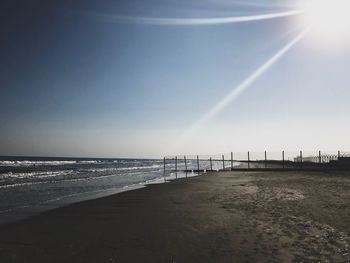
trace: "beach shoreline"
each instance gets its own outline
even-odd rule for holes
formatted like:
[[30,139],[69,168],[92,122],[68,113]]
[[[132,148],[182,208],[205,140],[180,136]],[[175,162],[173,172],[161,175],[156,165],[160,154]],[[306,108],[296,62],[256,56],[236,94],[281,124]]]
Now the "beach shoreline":
[[150,185],[144,188],[61,207],[21,221],[0,226],[0,262],[6,262],[293,262],[297,261],[346,262],[350,261],[350,215],[349,194],[350,177],[348,172],[329,173],[315,172],[227,172],[209,173],[196,177],[175,180],[166,184]]

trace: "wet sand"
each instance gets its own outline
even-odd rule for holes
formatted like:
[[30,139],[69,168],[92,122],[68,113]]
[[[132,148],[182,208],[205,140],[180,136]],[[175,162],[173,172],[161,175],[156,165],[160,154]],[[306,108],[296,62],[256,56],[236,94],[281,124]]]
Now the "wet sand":
[[350,172],[335,173],[303,172],[220,172],[192,178],[182,179],[166,184],[149,186],[145,188],[99,199],[79,203],[53,210],[17,223],[0,226],[0,262],[189,262],[350,262]]

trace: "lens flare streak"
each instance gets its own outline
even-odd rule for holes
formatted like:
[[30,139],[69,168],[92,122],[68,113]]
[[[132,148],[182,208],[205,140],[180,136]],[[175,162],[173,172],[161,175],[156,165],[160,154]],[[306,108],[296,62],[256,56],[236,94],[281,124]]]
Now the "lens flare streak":
[[215,18],[165,18],[140,17],[128,16],[123,16],[103,14],[97,13],[87,13],[91,16],[101,21],[108,22],[122,23],[135,24],[141,24],[167,26],[177,26],[200,25],[206,25],[225,24],[245,22],[265,20],[285,17],[303,14],[305,10],[293,10],[293,11],[274,13],[263,14],[248,16],[229,17]]

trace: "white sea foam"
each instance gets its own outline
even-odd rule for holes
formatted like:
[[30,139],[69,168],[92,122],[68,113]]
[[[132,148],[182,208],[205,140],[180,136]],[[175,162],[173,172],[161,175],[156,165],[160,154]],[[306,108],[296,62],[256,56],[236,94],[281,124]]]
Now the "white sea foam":
[[[23,160],[19,161],[15,160],[1,160],[0,162],[0,166],[51,166],[67,165],[82,164],[103,164],[110,163],[108,162],[110,161],[98,160],[68,160],[60,161],[56,160],[50,161],[43,161],[35,160],[37,161]],[[109,162],[111,163],[113,163],[113,162]]]
[[160,165],[152,165],[150,166],[141,166],[127,167],[117,168],[117,170],[122,170],[120,171],[127,170],[138,170],[149,169],[153,169],[163,167]]
[[25,160],[21,161],[0,161],[0,166],[29,166],[50,165],[63,165],[74,164],[77,162],[75,161],[34,161]]
[[8,184],[2,185],[0,185],[0,189],[5,188],[19,187],[35,185],[44,184],[62,183],[73,182],[83,181],[92,180],[101,179],[109,177],[113,177],[117,175],[115,174],[110,174],[108,175],[99,176],[91,177],[85,177],[69,179],[56,180],[36,181],[31,181],[15,183],[8,182]]
[[55,171],[37,172],[20,173],[8,172],[10,173],[0,174],[0,177],[1,179],[12,178],[22,179],[27,178],[44,178],[55,177],[63,175],[67,175],[72,173],[75,171],[71,170],[66,170],[62,171]]
[[160,181],[165,181],[163,175],[168,179],[170,169],[173,169],[174,163],[167,164],[166,169],[166,174],[163,174],[163,160],[136,160],[130,159],[98,160],[81,160],[77,159],[64,161],[46,160],[41,158],[23,161],[5,160],[0,161],[0,194],[0,214],[4,215],[17,212],[13,211],[19,208],[35,208],[49,202],[58,201],[67,197],[67,202],[74,202],[76,196],[94,196],[94,193],[109,194],[123,188],[124,186],[128,189],[150,183]]
[[[94,180],[98,180],[120,176],[121,174],[112,173],[112,174],[89,176],[73,178],[39,181],[15,182],[8,181],[5,185],[0,185],[0,189],[5,188],[16,187],[20,187],[41,184],[63,183],[72,182],[85,181]],[[0,179],[38,179],[42,179],[52,177],[54,178],[60,176],[70,175],[74,175],[75,171],[71,170],[66,171],[61,171],[53,172],[49,173],[49,172],[43,174],[37,173],[14,173],[0,174]],[[144,175],[144,171],[133,172],[134,176]],[[159,173],[162,171],[159,169],[151,172]]]

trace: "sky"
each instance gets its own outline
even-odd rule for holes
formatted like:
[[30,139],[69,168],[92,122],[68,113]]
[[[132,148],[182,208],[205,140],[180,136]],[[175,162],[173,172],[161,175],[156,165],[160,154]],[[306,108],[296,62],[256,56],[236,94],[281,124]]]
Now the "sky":
[[332,151],[337,150],[350,151],[350,123],[348,119],[350,111],[350,73],[350,47],[343,38],[330,43],[329,39],[308,32],[232,100],[210,118],[205,118],[212,109],[277,53],[307,28],[305,20],[298,15],[238,23],[210,24],[186,24],[197,19],[250,16],[286,12],[300,9],[300,3],[295,0],[238,1],[234,0],[129,0],[24,1],[14,0],[0,4],[0,25],[0,155],[99,157],[135,157],[158,158],[165,155],[202,154],[251,151],[314,150]]

